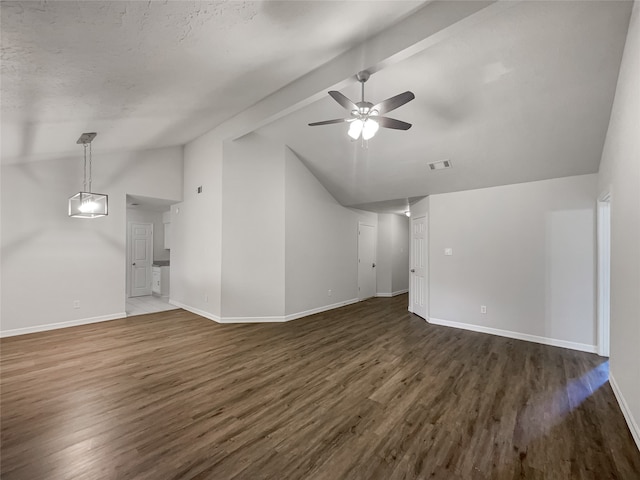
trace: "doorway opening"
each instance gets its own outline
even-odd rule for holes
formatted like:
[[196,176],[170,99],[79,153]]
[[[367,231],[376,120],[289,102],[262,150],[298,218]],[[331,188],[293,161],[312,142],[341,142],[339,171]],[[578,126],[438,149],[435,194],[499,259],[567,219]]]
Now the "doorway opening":
[[611,235],[611,215],[610,217],[611,196],[609,191],[598,198],[597,211],[597,231],[598,235],[597,239],[598,263],[598,289],[597,293],[598,303],[598,329],[597,333],[598,353],[601,356],[608,357],[610,348],[610,265],[611,247],[610,243]]
[[174,202],[169,200],[131,195],[126,195],[126,218],[127,225],[126,252],[126,283],[125,300],[127,316],[130,316],[176,309],[177,308],[169,303],[170,293],[170,258],[171,236],[171,206]]
[[363,300],[375,296],[376,292],[376,235],[376,226],[359,222],[358,227],[358,299]]

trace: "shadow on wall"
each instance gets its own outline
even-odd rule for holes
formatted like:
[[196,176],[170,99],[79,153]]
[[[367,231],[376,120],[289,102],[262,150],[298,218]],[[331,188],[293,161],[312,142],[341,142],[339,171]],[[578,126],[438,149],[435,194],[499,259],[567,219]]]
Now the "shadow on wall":
[[45,235],[45,229],[41,228],[32,228],[9,242],[5,245],[2,245],[2,262],[4,263],[17,254],[20,250],[29,249],[34,242]]

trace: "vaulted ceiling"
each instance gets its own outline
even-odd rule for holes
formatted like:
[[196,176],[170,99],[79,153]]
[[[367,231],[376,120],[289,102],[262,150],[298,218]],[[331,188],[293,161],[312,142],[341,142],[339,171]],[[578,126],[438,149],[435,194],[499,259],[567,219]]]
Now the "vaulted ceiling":
[[[216,126],[229,124],[232,137],[254,131],[288,144],[340,203],[383,211],[403,210],[409,198],[451,191],[597,172],[616,84],[632,1],[600,1],[416,2],[386,1],[142,2],[2,2],[2,163],[30,161],[78,151],[74,142],[82,131],[98,130],[100,151],[129,150],[183,144]],[[344,124],[308,128],[309,122],[340,117],[348,113],[325,93],[336,88],[351,99],[359,100],[359,85],[353,75],[364,67],[374,73],[366,84],[365,97],[374,103],[409,89],[417,98],[388,115],[414,124],[409,131],[382,130],[367,144],[349,141]],[[427,163],[450,159],[454,168],[430,173]]]
[[129,150],[184,144],[407,15],[423,2],[225,1],[64,1],[42,2],[28,1],[2,1],[2,95],[3,159],[10,162],[17,158],[39,158],[53,153],[72,152],[79,134],[88,129],[99,132],[96,145],[103,151],[116,149]]

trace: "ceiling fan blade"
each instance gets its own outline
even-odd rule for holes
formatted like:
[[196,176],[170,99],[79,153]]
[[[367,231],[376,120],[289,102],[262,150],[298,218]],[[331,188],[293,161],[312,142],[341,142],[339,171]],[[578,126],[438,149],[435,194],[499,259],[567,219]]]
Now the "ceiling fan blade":
[[350,121],[352,119],[331,119],[333,120],[329,120],[311,123],[307,125],[312,126],[324,125],[341,123]]
[[371,119],[376,121],[381,127],[403,130],[407,130],[413,126],[409,123],[394,119],[393,118],[372,116]]
[[415,98],[415,95],[411,91],[407,91],[390,98],[383,101],[372,107],[371,110],[377,110],[380,115],[384,114],[393,110],[407,103]]
[[357,105],[341,93],[337,91],[328,91],[329,95],[337,102],[346,109],[350,111],[356,110],[358,109]]

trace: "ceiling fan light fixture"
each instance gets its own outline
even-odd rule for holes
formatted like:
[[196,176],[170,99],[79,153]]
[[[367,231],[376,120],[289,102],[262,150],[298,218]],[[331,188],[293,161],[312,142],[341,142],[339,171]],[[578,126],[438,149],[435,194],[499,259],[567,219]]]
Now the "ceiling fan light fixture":
[[365,121],[362,131],[362,136],[364,140],[369,140],[375,135],[379,128],[379,123],[370,118]]
[[366,71],[360,71],[356,77],[361,85],[361,102],[354,102],[338,91],[328,91],[329,95],[338,103],[350,112],[351,118],[336,119],[310,123],[309,126],[314,126],[345,123],[350,123],[348,134],[354,141],[362,137],[365,141],[374,137],[380,127],[401,130],[407,130],[411,127],[410,123],[383,116],[381,116],[402,106],[415,98],[413,92],[407,91],[389,98],[375,105],[365,100],[364,95],[364,83],[368,80],[370,73]]
[[361,119],[357,119],[352,122],[351,123],[348,132],[348,134],[353,140],[357,140],[360,136],[363,130],[364,124],[362,120]]

